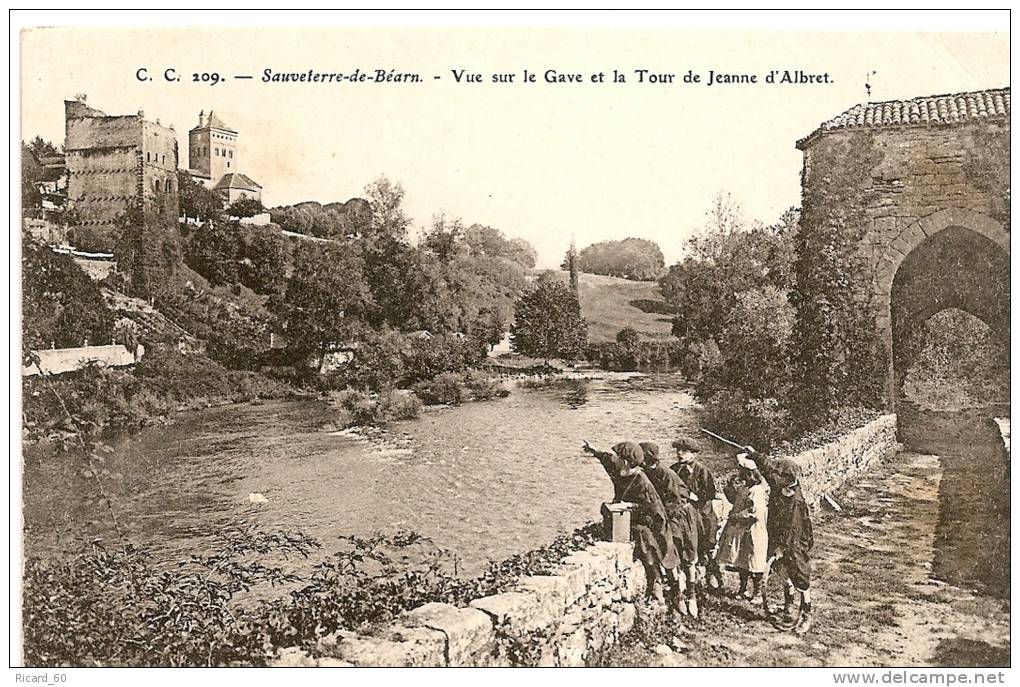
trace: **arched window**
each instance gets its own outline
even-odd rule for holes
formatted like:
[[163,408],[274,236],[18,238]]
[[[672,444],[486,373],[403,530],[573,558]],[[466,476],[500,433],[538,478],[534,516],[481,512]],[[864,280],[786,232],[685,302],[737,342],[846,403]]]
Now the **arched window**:
[[148,152],[146,152],[146,162],[149,162],[150,160],[150,153]]
[[165,164],[166,160],[166,156],[164,153],[162,156],[161,162]]

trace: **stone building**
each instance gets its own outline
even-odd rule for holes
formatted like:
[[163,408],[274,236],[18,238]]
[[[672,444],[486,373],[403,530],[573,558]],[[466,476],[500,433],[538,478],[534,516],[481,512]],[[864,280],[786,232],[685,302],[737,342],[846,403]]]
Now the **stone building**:
[[189,172],[191,176],[208,188],[215,190],[224,198],[225,205],[229,205],[244,196],[261,201],[261,186],[249,177],[239,172],[240,161],[237,131],[227,125],[212,110],[206,115],[203,110],[199,115],[198,124],[189,133]]
[[176,222],[178,209],[177,184],[178,151],[174,129],[146,120],[142,112],[132,115],[110,115],[89,106],[82,100],[65,101],[65,130],[64,153],[67,176],[67,199],[73,210],[69,223],[74,227],[109,229],[116,223],[118,217],[136,203],[148,214],[154,212]]
[[[827,121],[796,145],[804,152],[803,205],[831,202],[836,186],[847,200],[844,212],[861,236],[857,244],[862,266],[852,287],[873,311],[890,363],[887,388],[889,406],[895,406],[902,380],[905,344],[933,314],[956,307],[982,320],[1008,343],[1009,334],[1009,222],[1010,88],[918,97],[905,100],[860,104]],[[807,223],[800,230],[808,233],[814,229]]]

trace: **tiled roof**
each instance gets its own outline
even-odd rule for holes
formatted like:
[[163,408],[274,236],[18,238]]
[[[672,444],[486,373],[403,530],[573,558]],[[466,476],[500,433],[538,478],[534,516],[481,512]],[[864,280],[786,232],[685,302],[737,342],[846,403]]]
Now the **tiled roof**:
[[873,128],[897,126],[923,126],[960,124],[982,119],[1010,119],[1010,88],[1006,88],[962,93],[925,96],[902,100],[858,104],[824,123],[807,137],[798,141],[797,146],[801,147],[821,133],[831,130]]
[[216,128],[236,133],[237,132],[228,126],[212,111],[209,112],[207,127]]
[[237,173],[227,173],[217,182],[213,188],[214,190],[237,189],[251,191],[259,191],[262,187],[255,181],[243,174]]

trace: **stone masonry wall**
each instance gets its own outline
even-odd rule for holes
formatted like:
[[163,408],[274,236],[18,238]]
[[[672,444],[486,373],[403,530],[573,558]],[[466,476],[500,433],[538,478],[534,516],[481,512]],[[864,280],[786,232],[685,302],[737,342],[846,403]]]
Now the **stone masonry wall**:
[[823,495],[833,492],[847,481],[860,475],[876,463],[893,457],[900,448],[897,438],[897,419],[895,414],[885,414],[865,425],[842,436],[838,439],[822,446],[788,457],[800,464],[803,471],[801,482],[803,494],[810,505],[816,506]]
[[344,632],[325,638],[318,647],[321,658],[308,657],[298,649],[284,649],[274,666],[510,666],[506,653],[514,637],[536,644],[541,654],[539,666],[582,666],[597,652],[613,644],[633,627],[636,615],[634,602],[644,593],[646,581],[641,563],[634,561],[631,543],[598,543],[563,559],[554,574],[521,578],[515,590],[474,600],[468,608],[431,602],[408,613],[380,632],[367,636]]

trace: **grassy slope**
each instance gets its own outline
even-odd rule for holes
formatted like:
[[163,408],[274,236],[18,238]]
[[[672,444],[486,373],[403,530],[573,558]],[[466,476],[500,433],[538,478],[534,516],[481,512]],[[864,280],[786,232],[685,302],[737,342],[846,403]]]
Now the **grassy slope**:
[[[618,330],[628,326],[633,327],[645,338],[665,338],[671,335],[671,319],[669,315],[645,311],[654,309],[656,303],[661,304],[662,299],[657,283],[633,281],[612,277],[582,273],[580,277],[580,298],[583,315],[589,324],[589,339],[594,342],[605,341],[614,341]],[[568,279],[567,271],[558,271],[565,283]]]

